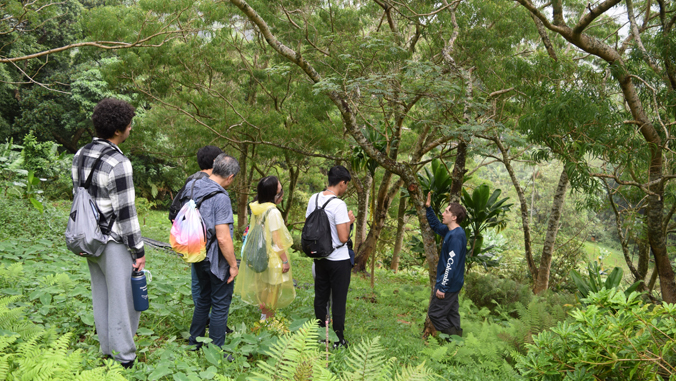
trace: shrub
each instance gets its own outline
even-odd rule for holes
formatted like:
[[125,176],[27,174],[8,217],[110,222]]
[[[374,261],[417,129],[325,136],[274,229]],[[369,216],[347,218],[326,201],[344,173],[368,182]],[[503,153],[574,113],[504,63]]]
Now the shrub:
[[502,278],[489,274],[467,273],[465,277],[464,293],[466,298],[468,298],[479,308],[485,307],[493,310],[498,306],[502,306],[509,309],[514,312],[512,317],[516,317],[516,302],[521,303],[521,305],[528,305],[533,296],[533,294],[528,285],[519,283],[510,279]]
[[544,331],[534,338],[534,344],[528,345],[529,353],[518,359],[517,367],[524,376],[539,380],[594,380],[599,379],[622,380],[658,380],[660,375],[665,379],[676,376],[676,305],[666,303],[656,306],[642,302],[639,293],[634,292],[627,297],[622,291],[615,289],[603,289],[597,293],[591,293],[583,301],[588,305],[583,309],[577,309],[571,312],[572,322],[561,322],[550,331]]

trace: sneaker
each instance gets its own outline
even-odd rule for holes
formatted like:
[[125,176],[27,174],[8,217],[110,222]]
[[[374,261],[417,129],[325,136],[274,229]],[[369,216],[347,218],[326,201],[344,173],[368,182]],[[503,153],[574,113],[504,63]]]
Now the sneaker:
[[341,347],[341,346],[346,349],[348,347],[348,343],[344,338],[343,340],[335,342],[334,341],[333,348],[333,349],[337,349]]
[[126,362],[121,363],[122,367],[126,368],[124,369],[129,369],[133,367],[135,360],[130,360],[132,361]]

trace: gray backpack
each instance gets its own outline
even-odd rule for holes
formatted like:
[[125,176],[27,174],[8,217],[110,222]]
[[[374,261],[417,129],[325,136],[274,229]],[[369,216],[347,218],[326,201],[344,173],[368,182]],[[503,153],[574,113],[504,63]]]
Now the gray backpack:
[[113,149],[109,149],[102,152],[101,156],[95,162],[89,175],[84,183],[82,182],[84,175],[84,153],[80,154],[78,167],[79,181],[78,187],[75,189],[73,202],[65,234],[67,248],[74,253],[80,256],[87,257],[97,257],[101,255],[109,239],[110,229],[115,219],[115,214],[108,223],[89,193],[92,180],[93,174],[99,165],[103,156]]

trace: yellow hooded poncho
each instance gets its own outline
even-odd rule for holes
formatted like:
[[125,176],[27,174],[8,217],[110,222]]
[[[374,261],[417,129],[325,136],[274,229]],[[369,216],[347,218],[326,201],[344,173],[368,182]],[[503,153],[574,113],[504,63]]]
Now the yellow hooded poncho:
[[268,267],[258,274],[246,265],[248,252],[245,245],[239,273],[236,280],[234,292],[240,296],[243,301],[249,304],[258,305],[264,304],[266,308],[271,309],[283,308],[289,305],[296,297],[291,268],[287,273],[282,273],[282,261],[279,254],[291,247],[293,240],[284,223],[282,216],[273,203],[262,203],[254,202],[249,205],[252,212],[250,223],[250,232],[255,223],[259,223],[263,215],[270,209],[264,221],[264,232],[268,257]]

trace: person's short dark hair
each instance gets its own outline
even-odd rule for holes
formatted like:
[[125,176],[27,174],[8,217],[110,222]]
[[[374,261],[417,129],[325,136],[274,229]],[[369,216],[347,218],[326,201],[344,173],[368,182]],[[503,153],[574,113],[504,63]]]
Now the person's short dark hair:
[[239,163],[235,158],[224,153],[218,155],[214,161],[213,166],[212,174],[225,178],[229,177],[231,175],[237,175],[240,170]]
[[280,183],[277,177],[273,176],[268,176],[263,178],[258,182],[257,187],[257,200],[260,204],[268,202],[275,203],[275,197],[277,194],[278,184]]
[[92,121],[98,137],[102,139],[108,139],[113,137],[116,131],[124,131],[129,125],[135,115],[135,108],[125,101],[113,98],[105,98],[98,103],[93,110]]
[[220,148],[211,145],[207,145],[199,149],[197,153],[197,161],[200,168],[202,170],[212,169],[213,167],[214,161],[218,155],[222,154],[224,152]]
[[348,170],[344,166],[340,165],[336,165],[329,170],[328,175],[328,186],[334,186],[343,181],[349,182],[351,180],[351,176]]
[[456,215],[456,221],[459,225],[467,216],[467,212],[465,208],[465,207],[458,203],[450,203],[449,205],[450,211],[455,217]]

